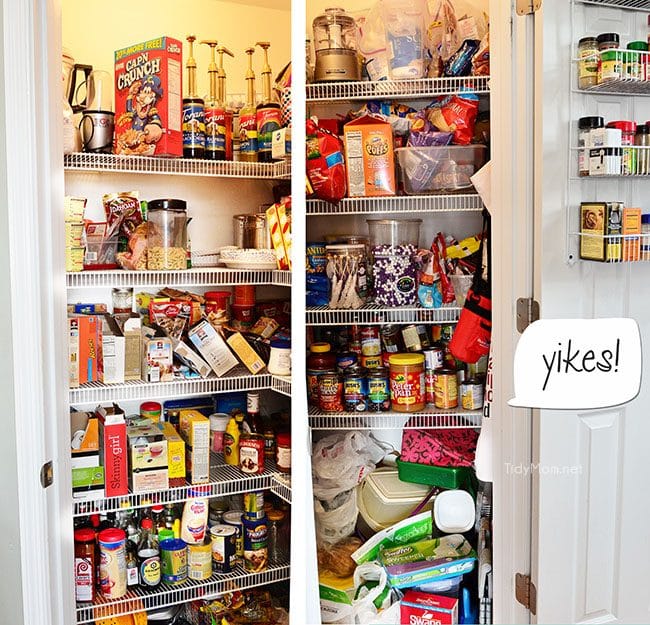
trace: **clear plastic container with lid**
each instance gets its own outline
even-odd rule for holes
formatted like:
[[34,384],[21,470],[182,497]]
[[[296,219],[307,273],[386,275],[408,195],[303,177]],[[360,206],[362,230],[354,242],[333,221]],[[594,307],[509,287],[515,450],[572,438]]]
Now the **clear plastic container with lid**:
[[389,360],[390,371],[389,376],[392,409],[398,412],[415,412],[423,410],[425,406],[425,376],[424,355],[417,353],[402,353],[390,355]]
[[393,247],[401,245],[413,245],[417,246],[419,244],[421,219],[370,219],[366,221],[368,225],[371,246],[384,245],[389,245]]
[[326,273],[329,280],[329,307],[337,309],[356,309],[362,307],[367,302],[368,288],[368,276],[366,246],[362,244],[353,245],[326,245],[326,254],[327,258]]
[[152,270],[178,270],[187,268],[187,206],[185,201],[177,199],[157,199],[148,202],[147,255],[147,269]]

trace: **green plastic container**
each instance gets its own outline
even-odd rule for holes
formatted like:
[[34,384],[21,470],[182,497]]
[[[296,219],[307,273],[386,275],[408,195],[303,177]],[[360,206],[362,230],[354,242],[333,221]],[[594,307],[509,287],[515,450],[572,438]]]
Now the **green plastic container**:
[[457,489],[461,488],[471,493],[475,493],[475,478],[474,473],[471,467],[442,467],[401,461],[399,457],[396,462],[398,470],[399,479],[403,481],[440,487],[446,489]]

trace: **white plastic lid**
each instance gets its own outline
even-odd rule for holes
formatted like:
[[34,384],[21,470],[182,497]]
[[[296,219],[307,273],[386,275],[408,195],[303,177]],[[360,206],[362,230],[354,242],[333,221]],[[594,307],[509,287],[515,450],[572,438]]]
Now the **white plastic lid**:
[[230,415],[223,413],[215,413],[209,416],[210,424],[210,430],[215,431],[224,431],[226,428],[230,419]]
[[461,490],[449,490],[442,492],[436,496],[433,507],[434,521],[437,528],[442,532],[453,534],[466,532],[475,525],[476,509],[474,500],[468,492]]
[[422,485],[403,481],[399,479],[398,470],[390,468],[381,468],[372,472],[366,477],[367,487],[374,489],[385,503],[404,502],[411,502],[415,499],[422,499],[429,491],[429,487]]

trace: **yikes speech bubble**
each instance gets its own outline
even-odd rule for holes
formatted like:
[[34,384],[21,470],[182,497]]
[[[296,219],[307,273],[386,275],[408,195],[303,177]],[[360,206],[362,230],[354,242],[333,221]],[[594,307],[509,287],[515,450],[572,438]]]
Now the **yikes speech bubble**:
[[510,406],[563,410],[586,410],[610,407],[627,403],[636,397],[640,389],[642,360],[640,331],[635,320],[627,318],[608,318],[604,319],[561,319],[536,321],[527,328],[518,343],[514,361],[514,377],[515,397],[508,402]]

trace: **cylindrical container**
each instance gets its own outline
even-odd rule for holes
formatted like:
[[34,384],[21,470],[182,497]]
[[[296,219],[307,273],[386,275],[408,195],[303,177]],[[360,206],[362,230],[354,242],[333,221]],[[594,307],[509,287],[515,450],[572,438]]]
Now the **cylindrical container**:
[[361,367],[369,370],[374,369],[381,367],[383,363],[381,354],[374,356],[361,356],[360,363]]
[[148,202],[147,241],[147,268],[151,270],[179,270],[187,268],[187,205],[185,201],[177,199],[156,199]]
[[319,406],[323,412],[334,413],[343,411],[343,383],[341,377],[336,371],[322,372],[318,377]]
[[154,424],[158,425],[161,421],[162,410],[162,406],[159,402],[151,401],[143,402],[140,406],[140,416],[144,418],[150,419]]
[[74,536],[75,598],[77,602],[91,602],[95,600],[96,574],[96,556],[95,531],[89,528],[75,529]]
[[327,260],[326,273],[329,279],[329,298],[328,307],[336,309],[357,309],[365,304],[368,296],[368,273],[366,253],[366,246],[361,244],[349,245],[344,244],[340,245],[326,245]]
[[266,213],[259,213],[257,214],[242,214],[233,216],[234,230],[234,245],[242,249],[274,249],[271,240],[270,231],[267,227]]
[[600,57],[598,71],[598,82],[601,84],[612,81],[616,81],[621,79],[623,72],[623,63],[622,61],[623,53],[617,50],[608,50],[600,54]]
[[244,515],[246,518],[253,519],[261,518],[264,514],[265,507],[264,506],[264,495],[263,491],[254,491],[254,492],[243,493],[244,509]]
[[212,552],[210,539],[207,542],[196,545],[188,545],[188,578],[194,580],[201,581],[209,579],[212,574]]
[[205,293],[205,312],[208,319],[212,324],[222,324],[228,322],[230,318],[229,302],[231,294],[227,291],[209,291]]
[[306,367],[307,371],[307,392],[309,404],[317,405],[319,402],[319,377],[323,372],[334,370],[336,366],[336,356],[332,353],[330,343],[312,343],[310,347],[310,353],[307,359]]
[[586,37],[579,40],[578,45],[578,76],[580,89],[586,89],[598,85],[598,43],[596,37]]
[[223,451],[223,443],[225,430],[230,420],[230,415],[223,413],[215,413],[209,416],[210,424],[210,448],[213,453],[218,453]]
[[265,427],[263,432],[264,442],[264,453],[266,460],[274,459],[276,454],[276,439],[275,432],[273,426],[269,424]]
[[200,159],[204,158],[205,152],[205,126],[204,103],[203,99],[192,97],[183,98],[182,107],[183,154],[184,158],[196,158]]
[[234,557],[231,561],[232,566],[237,562],[243,561],[244,549],[244,545],[243,538],[244,534],[243,529],[243,523],[242,519],[243,515],[243,510],[232,510],[223,514],[223,524],[233,526],[236,531],[236,548]]
[[380,335],[378,326],[363,326],[360,330],[361,350],[362,356],[377,356],[381,354],[381,346]]
[[275,459],[278,471],[285,473],[291,473],[291,434],[286,432],[280,432],[277,436],[276,458]]
[[[635,142],[635,137],[637,124],[633,121],[625,120],[613,121],[607,124],[607,128],[614,128],[622,130],[622,146],[634,146]],[[622,153],[622,166],[621,173],[624,175],[633,175],[636,171],[636,160],[637,152],[634,148],[624,147]]]
[[340,352],[336,357],[336,368],[339,373],[344,373],[347,368],[357,365],[358,359],[358,355],[353,352]]
[[225,498],[214,498],[210,500],[209,509],[209,527],[220,524],[222,523],[223,515],[228,509],[228,503]]
[[416,325],[416,330],[418,334],[423,350],[431,347],[431,343],[429,337],[426,326],[422,324]]
[[264,435],[251,433],[252,434],[242,434],[239,443],[240,468],[243,473],[250,474],[261,474],[264,470]]
[[402,338],[406,351],[411,352],[420,352],[425,348],[422,344],[420,335],[416,326],[412,324],[403,327],[401,331],[402,335]]
[[269,563],[276,564],[280,562],[284,545],[283,534],[281,526],[285,518],[284,512],[279,510],[271,510],[268,514],[268,530],[267,539],[268,559]]
[[240,306],[254,306],[256,302],[256,287],[253,285],[235,285],[233,292],[233,304]]
[[604,127],[604,121],[602,117],[594,116],[580,118],[578,122],[578,147],[584,149],[579,151],[578,155],[579,161],[579,176],[589,176],[589,149],[591,146],[590,134],[593,129]]
[[389,359],[390,365],[390,381],[391,403],[393,410],[400,412],[414,412],[423,410],[425,405],[424,355],[420,354],[404,354],[392,354]]
[[255,305],[243,305],[233,304],[231,308],[232,315],[231,326],[234,330],[241,331],[247,331],[251,329],[255,320]]
[[351,412],[364,412],[367,408],[367,398],[368,394],[367,381],[367,370],[361,367],[351,367],[346,370],[344,374],[344,402],[345,410]]
[[126,534],[123,530],[116,528],[110,528],[99,532],[98,537],[100,556],[100,586],[102,594],[105,598],[115,599],[123,596],[127,591],[126,552],[125,548],[126,540]]
[[599,51],[603,52],[602,51],[618,49],[620,46],[620,36],[616,33],[605,33],[597,36],[597,42]]
[[379,245],[372,247],[373,262],[372,269],[374,288],[374,300],[377,305],[389,307],[410,306],[417,304],[417,267],[414,261],[418,249],[416,245],[406,244],[397,246]]
[[288,376],[291,374],[291,343],[287,340],[273,339],[270,343],[270,355],[267,367],[268,372],[273,375]]
[[407,245],[419,246],[421,219],[367,219],[371,246],[377,246],[384,245],[392,247]]
[[624,70],[624,75],[626,79],[636,81],[642,81],[646,79],[647,61],[648,43],[643,41],[635,41],[628,43],[627,48],[625,65]]
[[[636,173],[639,175],[645,175],[650,174],[650,149],[639,149],[641,150],[636,150]],[[643,124],[637,125],[635,136],[635,146],[643,146],[647,148],[650,148],[650,126]]]
[[211,541],[212,568],[214,572],[221,573],[227,573],[231,572],[236,557],[237,533],[237,528],[231,525],[224,524],[214,526],[210,529]]
[[460,385],[461,404],[463,409],[468,410],[477,410],[483,408],[484,392],[484,385],[479,379],[470,378],[463,381]]
[[174,538],[161,541],[159,545],[160,549],[162,572],[162,581],[167,584],[176,585],[184,582],[187,578],[188,573],[187,556],[187,545],[183,540]]
[[642,224],[641,247],[641,261],[650,261],[650,214],[647,213],[642,215]]
[[395,325],[387,325],[382,327],[380,332],[381,336],[381,340],[383,347],[383,352],[392,353],[397,353],[404,350],[403,343],[399,327]]
[[444,363],[444,350],[439,347],[432,347],[423,350],[423,354],[425,358],[425,369],[434,370],[438,369],[443,367]]
[[426,404],[435,404],[435,386],[436,372],[434,369],[426,368],[425,366],[425,398]]
[[133,288],[129,287],[124,288],[113,288],[112,292],[113,314],[120,314],[131,313],[133,308]]
[[435,404],[436,408],[445,409],[453,408],[458,406],[458,383],[455,369],[440,369],[435,372],[434,390],[435,396]]
[[390,410],[390,392],[388,371],[383,367],[368,371],[368,411],[373,412],[384,412]]
[[247,572],[260,572],[266,569],[268,564],[267,536],[268,532],[267,518],[265,517],[258,519],[248,519],[244,516],[242,520],[244,532],[244,567]]
[[114,113],[110,111],[94,110],[85,109],[82,113],[82,117],[79,125],[79,129],[81,134],[82,148],[83,152],[102,153],[112,153],[113,148],[114,130]]

